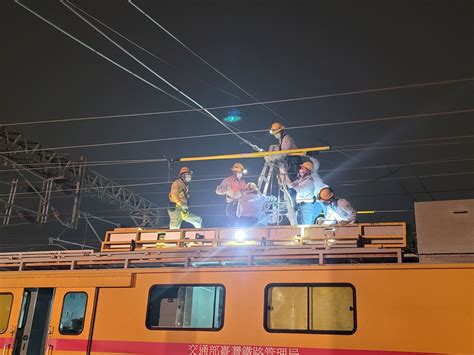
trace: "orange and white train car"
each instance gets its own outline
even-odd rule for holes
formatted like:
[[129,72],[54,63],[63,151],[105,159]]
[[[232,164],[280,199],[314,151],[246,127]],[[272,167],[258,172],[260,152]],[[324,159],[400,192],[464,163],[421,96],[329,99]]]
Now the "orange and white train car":
[[357,265],[309,266],[263,266],[196,268],[182,268],[7,272],[0,275],[0,344],[4,354],[112,354],[261,355],[358,354],[402,354],[435,353],[474,354],[474,266],[470,264],[445,264],[441,265],[417,264]]

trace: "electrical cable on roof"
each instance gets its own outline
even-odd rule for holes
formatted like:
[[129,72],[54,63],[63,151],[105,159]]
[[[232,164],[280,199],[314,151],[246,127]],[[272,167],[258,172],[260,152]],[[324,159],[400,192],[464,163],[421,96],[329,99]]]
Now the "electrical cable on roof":
[[[65,0],[60,0],[60,3],[66,7],[78,17],[87,24],[122,51],[151,73],[170,87],[190,101],[197,106],[203,111],[199,111],[207,116],[209,116],[221,125],[230,132],[236,137],[256,151],[263,151],[261,148],[241,136],[229,126],[223,122],[216,116],[199,103],[194,99],[172,84],[167,80],[141,61],[136,57],[115,41],[87,19],[71,6],[69,5],[69,1]],[[192,108],[192,106],[180,100],[178,100],[187,106]]]
[[[388,87],[375,89],[361,90],[349,92],[344,92],[332,94],[326,94],[313,96],[299,97],[266,101],[258,103],[248,103],[233,105],[229,105],[209,107],[204,108],[208,110],[215,110],[232,108],[237,107],[244,107],[255,106],[265,104],[271,104],[320,99],[341,96],[345,96],[369,93],[380,92],[410,88],[422,87],[463,82],[473,81],[474,78],[465,78],[459,79],[413,84]],[[107,119],[126,118],[140,117],[158,115],[164,115],[203,111],[203,109],[185,109],[183,110],[172,110],[137,113],[109,115],[93,116],[70,118],[23,122],[2,124],[2,126],[16,126],[42,124],[70,122]],[[40,18],[96,53],[96,51],[74,37],[48,21],[41,17]],[[127,69],[122,67],[120,68],[146,82],[145,80]],[[35,16],[40,16],[34,12]],[[110,59],[101,55],[108,60]]]

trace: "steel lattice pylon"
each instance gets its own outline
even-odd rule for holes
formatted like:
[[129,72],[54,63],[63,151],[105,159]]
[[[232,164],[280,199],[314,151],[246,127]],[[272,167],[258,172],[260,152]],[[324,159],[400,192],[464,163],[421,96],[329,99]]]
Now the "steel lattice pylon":
[[[158,226],[160,221],[159,210],[158,206],[121,185],[94,171],[86,168],[84,160],[76,161],[71,160],[67,155],[43,148],[41,144],[17,132],[6,127],[0,127],[0,155],[5,165],[12,167],[40,197],[40,210],[38,211],[39,221],[44,222],[49,207],[55,213],[54,207],[49,205],[50,199],[51,185],[54,185],[56,191],[68,192],[75,195],[75,198],[70,225],[74,228],[79,217],[80,197],[82,193],[95,195],[97,198],[106,200],[113,204],[117,204],[121,209],[128,212],[137,225],[144,226]],[[48,190],[37,191],[24,175],[23,171],[41,179]],[[16,187],[11,189],[9,201],[4,201],[6,211],[11,213]]]

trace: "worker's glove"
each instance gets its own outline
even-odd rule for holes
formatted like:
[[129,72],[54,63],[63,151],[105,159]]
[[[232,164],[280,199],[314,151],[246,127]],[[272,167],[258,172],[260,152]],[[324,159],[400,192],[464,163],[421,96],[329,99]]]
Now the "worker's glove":
[[323,225],[325,221],[324,217],[320,217],[316,219],[316,225]]
[[181,218],[184,220],[186,220],[189,216],[190,213],[188,209],[187,208],[183,208],[180,210],[181,216]]
[[241,193],[237,191],[229,190],[228,190],[226,195],[228,195],[226,196],[233,200],[237,200],[241,197]]

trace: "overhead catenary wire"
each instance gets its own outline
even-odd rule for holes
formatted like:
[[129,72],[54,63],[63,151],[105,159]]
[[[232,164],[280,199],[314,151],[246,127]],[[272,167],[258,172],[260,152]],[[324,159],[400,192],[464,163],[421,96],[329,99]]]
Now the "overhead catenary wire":
[[[336,167],[332,169],[321,169],[317,172],[327,172],[337,170],[353,170],[372,169],[392,167],[438,163],[460,162],[473,160],[471,156],[466,157],[457,157],[456,159],[446,160],[436,160],[415,162],[388,164],[377,164],[373,165],[342,168]],[[340,149],[347,146],[335,146],[343,151],[366,151],[384,149],[415,148],[443,145],[472,144],[474,141],[457,141],[453,142],[446,142],[422,144],[402,145],[384,146],[378,145],[370,146],[363,148],[358,148]],[[138,164],[153,164],[169,160],[159,158],[157,159],[141,159],[107,160],[90,161],[84,165],[88,167],[107,166]],[[65,167],[58,167],[51,163],[31,163],[26,167],[19,167],[12,169],[0,169],[0,172],[10,172],[30,170],[61,169]],[[164,179],[169,180],[169,177],[162,176],[158,177],[152,177],[121,178],[113,179],[114,181],[121,180]],[[421,139],[422,142],[426,140],[430,141],[435,140],[435,137],[430,139]],[[444,138],[436,138],[442,140],[448,139],[448,137]],[[209,176],[218,177],[216,174],[208,175]],[[462,136],[466,138],[471,136]],[[330,151],[321,151],[327,153]],[[418,140],[410,140],[414,141]]]
[[[142,8],[137,5],[131,0],[127,1],[141,13],[153,23],[157,26],[174,40],[182,46],[196,58],[206,65],[244,93],[258,103],[261,103],[256,97],[244,89],[240,86],[234,81],[227,76],[221,71],[216,68],[205,59],[193,50],[179,39],[156,20],[146,13]],[[276,111],[272,109],[266,104],[262,104],[263,108],[272,113],[282,120],[286,121],[286,119]],[[346,157],[350,156],[346,153],[337,149],[332,149],[336,152]],[[320,138],[314,137],[324,145],[331,145],[326,141]]]
[[[286,127],[286,130],[293,130],[313,128],[337,126],[381,122],[408,119],[421,119],[429,117],[434,117],[448,115],[457,115],[474,112],[474,108],[468,108],[470,109],[448,111],[428,113],[418,114],[383,117],[346,121],[321,123],[306,125],[294,126]],[[169,141],[179,141],[183,140],[222,137],[231,135],[232,133],[225,132],[223,133],[215,133],[199,135],[195,135],[175,137],[170,137],[150,139],[113,142],[63,146],[48,148],[39,148],[34,151],[40,151],[72,149],[89,148],[97,147],[116,146],[134,144],[142,144]],[[268,133],[268,129],[260,129],[258,130],[252,130],[242,131],[243,134],[252,133]],[[8,151],[2,151],[0,154],[12,154]],[[161,161],[167,161],[167,159],[161,159]]]
[[[222,126],[240,140],[256,151],[262,151],[262,149],[245,138],[244,138],[227,124],[223,122],[216,116],[193,98],[174,85],[162,76],[157,73],[152,69],[136,57],[115,41],[82,15],[70,5],[70,2],[66,0],[60,0],[60,2],[84,22],[109,41],[148,71],[160,80],[198,107],[202,110],[201,113],[210,117]],[[193,107],[186,103],[185,106]],[[178,99],[182,103],[184,103],[183,101]]]
[[[128,42],[137,48],[151,56],[162,63],[175,70],[179,70],[179,68],[172,64],[167,61],[161,57],[150,51],[145,48],[113,28],[108,25],[90,13],[81,8],[77,5],[70,2],[71,5],[75,7],[75,8],[106,28]],[[239,99],[241,98],[228,92],[205,81],[200,79],[201,82],[219,91],[235,98]]]
[[[47,23],[68,37],[72,39],[83,46],[101,57],[109,62],[123,70],[134,77],[140,80],[148,85],[170,97],[182,103],[191,108],[188,112],[199,111],[205,111],[200,108],[196,110],[190,105],[171,94],[162,89],[149,81],[138,75],[133,72],[117,62],[113,60],[97,50],[87,44],[52,22],[48,20],[44,17],[27,6],[23,4],[18,0],[15,0],[15,3],[19,5],[43,21]],[[222,122],[223,126],[228,126],[226,125]],[[6,126],[10,124],[5,124],[2,126]]]
[[[136,74],[122,65],[95,49],[71,34],[57,25],[47,19],[41,15],[20,2],[19,0],[15,0],[15,3],[19,5],[43,21],[47,23],[68,37],[72,39],[83,46],[99,56],[143,82],[173,99],[178,101],[188,106],[189,107],[187,103],[181,100],[173,95],[169,93],[147,80]],[[2,124],[2,126],[7,126],[10,124]]]
[[[462,172],[444,173],[438,174],[416,175],[396,177],[385,177],[377,179],[352,180],[348,181],[325,181],[329,184],[333,185],[356,184],[368,182],[373,182],[394,180],[413,179],[423,178],[452,176],[473,175],[474,171],[464,171]],[[159,182],[137,183],[131,184],[125,184],[119,186],[121,187],[132,187],[147,186],[168,185],[171,183],[166,181],[166,182],[161,181]],[[221,178],[209,178],[205,179],[199,179],[193,180],[194,183],[199,182],[218,181],[223,179]],[[109,189],[108,185],[103,187],[83,188],[82,191],[94,191],[104,189]],[[17,196],[26,195],[30,195],[32,192],[17,192],[16,194]],[[75,189],[63,189],[62,192],[75,191]],[[1,197],[5,197],[10,194],[4,194],[0,196]]]
[[223,78],[241,91],[256,102],[260,104],[268,111],[272,113],[281,119],[285,120],[285,118],[277,112],[272,109],[265,104],[263,104],[253,95],[221,71],[211,64],[199,54],[184,43],[156,20],[147,13],[140,7],[133,2],[132,0],[128,0],[129,5],[130,4],[137,10],[158,27],[195,57]]
[[[439,164],[461,162],[470,161],[474,160],[473,156],[460,156],[454,159],[434,160],[412,162],[385,164],[379,164],[350,167],[335,167],[331,169],[319,169],[318,173],[338,171],[356,170],[375,169],[395,167],[406,166],[412,166],[432,164]],[[141,177],[119,178],[113,178],[114,181],[147,180],[152,180],[163,179],[169,182],[169,177],[161,176],[151,176],[149,177]],[[210,175],[201,175],[201,174],[194,177],[205,177],[224,178],[227,176],[218,175],[214,174]],[[19,170],[31,170],[28,168],[24,168],[20,169],[0,169],[0,173],[5,172],[11,172]],[[139,161],[130,161],[132,162],[123,161],[122,164],[139,163]],[[260,175],[246,175],[246,178],[257,177]],[[0,181],[0,183],[10,185],[10,183],[5,181]],[[31,181],[34,183],[41,183],[42,181]],[[111,163],[116,162],[122,162],[120,161],[110,161]],[[40,165],[49,163],[37,163]],[[45,169],[45,167],[41,167],[40,169]]]
[[[388,91],[431,86],[473,81],[474,78],[465,78],[449,80],[430,82],[402,85],[381,88],[342,92],[338,93],[327,94],[270,100],[257,103],[247,103],[232,105],[214,106],[203,108],[207,110],[216,110],[227,109],[237,107],[246,107],[267,104],[272,104],[313,100],[335,97],[346,96]],[[201,111],[204,109],[184,109],[182,110],[171,110],[135,113],[93,116],[54,119],[34,121],[5,123],[1,126],[14,126],[31,125],[72,122],[107,119],[130,118],[160,115],[168,115]],[[89,49],[96,53],[98,52],[82,42],[42,17],[39,17],[42,19]],[[142,78],[124,68],[122,68],[131,74],[142,79]],[[28,10],[33,12],[36,16],[41,16],[31,10]],[[106,59],[111,60],[107,57],[100,55]],[[19,0],[14,1],[18,3]]]

